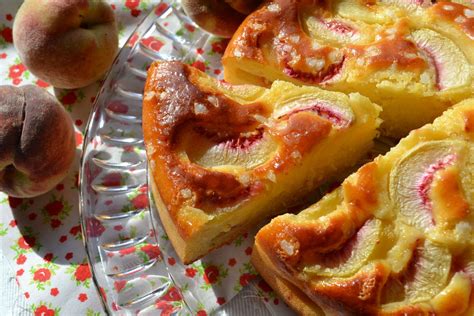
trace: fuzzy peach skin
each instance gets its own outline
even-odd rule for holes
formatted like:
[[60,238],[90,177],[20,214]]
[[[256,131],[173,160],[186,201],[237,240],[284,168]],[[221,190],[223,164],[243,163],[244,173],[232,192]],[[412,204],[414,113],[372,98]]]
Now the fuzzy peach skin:
[[45,90],[31,85],[18,88],[10,86],[0,86],[0,190],[11,196],[20,197],[30,197],[42,194],[50,190],[58,184],[67,174],[75,156],[75,140],[72,119],[58,101]]
[[251,13],[262,1],[250,0],[182,0],[182,6],[186,13],[194,22],[207,31],[218,36],[225,37],[231,37],[245,18],[247,14]]
[[114,13],[110,5],[100,0],[25,0],[18,12],[13,25],[13,35],[14,43],[22,61],[34,75],[56,87],[70,89],[86,86],[101,78],[111,65],[118,50],[118,33]]

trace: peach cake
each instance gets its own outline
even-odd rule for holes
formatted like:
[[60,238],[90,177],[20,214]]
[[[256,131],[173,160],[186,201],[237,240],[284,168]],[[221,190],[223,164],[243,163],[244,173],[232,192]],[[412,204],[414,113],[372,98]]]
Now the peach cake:
[[437,315],[441,316],[474,315],[474,171],[474,99],[468,99],[447,111],[433,123],[413,131],[386,154],[363,166],[343,182],[342,186],[327,195],[317,203],[296,215],[287,214],[277,217],[259,231],[256,238],[252,260],[257,269],[271,286],[284,297],[288,304],[302,315]]
[[246,18],[231,40],[223,58],[225,80],[232,83],[250,83],[265,86],[276,80],[284,80],[299,84],[320,86],[326,89],[347,93],[358,92],[382,106],[382,134],[394,137],[403,137],[410,131],[432,121],[450,106],[470,96],[473,90],[474,36],[474,10],[462,4],[447,2],[438,2],[432,5],[431,1],[385,0],[336,0],[332,1],[294,0],[274,0],[268,1]]
[[203,256],[213,249],[231,241],[242,233],[258,224],[267,217],[281,213],[284,209],[293,205],[323,182],[329,180],[355,164],[369,149],[380,121],[378,117],[380,108],[361,95],[324,91],[316,87],[299,87],[287,82],[275,81],[269,89],[249,85],[235,86],[219,82],[190,66],[175,62],[154,62],[149,70],[145,88],[143,107],[143,128],[153,192],[160,217],[173,246],[184,263],[189,263]]

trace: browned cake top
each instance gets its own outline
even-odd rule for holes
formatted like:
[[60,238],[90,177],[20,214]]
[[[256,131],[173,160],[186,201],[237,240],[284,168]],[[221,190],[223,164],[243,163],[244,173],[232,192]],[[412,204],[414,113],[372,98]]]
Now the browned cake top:
[[296,215],[288,214],[277,217],[259,231],[256,238],[257,248],[274,267],[274,271],[300,288],[308,297],[321,306],[344,313],[360,315],[471,315],[474,310],[474,225],[472,175],[474,147],[473,141],[474,99],[469,99],[449,110],[432,124],[414,131],[386,154],[365,165],[343,182],[342,186],[316,204]]
[[[352,118],[332,107],[328,101],[309,100],[295,108],[274,114],[273,105],[262,101],[249,101],[242,104],[225,95],[223,91],[232,87],[211,79],[201,80],[204,75],[195,68],[176,62],[156,62],[150,68],[144,96],[143,120],[144,138],[153,177],[164,201],[182,236],[189,236],[199,225],[199,219],[188,216],[178,216],[179,210],[186,206],[202,210],[208,214],[216,214],[226,208],[233,207],[265,191],[267,185],[275,180],[275,176],[288,170],[289,166],[299,162],[305,154],[334,130],[341,130],[350,127]],[[190,152],[199,152],[199,147],[214,146],[230,151],[246,154],[261,150],[263,162],[251,168],[218,169],[192,161]]]

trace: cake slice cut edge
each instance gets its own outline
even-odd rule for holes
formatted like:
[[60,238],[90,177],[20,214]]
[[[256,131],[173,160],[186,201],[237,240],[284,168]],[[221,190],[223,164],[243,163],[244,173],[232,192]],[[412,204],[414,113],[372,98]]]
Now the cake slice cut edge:
[[[400,315],[413,315],[428,314],[469,316],[474,312],[474,256],[474,184],[472,176],[474,168],[474,99],[468,99],[454,106],[432,123],[413,131],[385,155],[377,157],[344,180],[340,187],[323,197],[320,201],[297,214],[286,214],[276,217],[257,233],[252,255],[252,261],[256,269],[275,291],[281,295],[294,310],[301,314],[317,311],[317,305],[327,314]],[[382,224],[376,245],[371,242],[368,256],[353,255],[363,243],[360,233],[370,232],[363,228],[375,220]],[[341,268],[352,258],[363,260],[362,267],[341,276]],[[373,241],[373,234],[368,239]]]
[[[162,223],[180,259],[185,263],[193,262],[220,246],[232,242],[235,238],[286,209],[299,203],[320,185],[339,177],[361,159],[371,148],[379,123],[379,107],[360,95],[324,91],[315,87],[299,87],[286,82],[275,82],[270,89],[246,85],[236,86],[220,83],[194,68],[177,62],[156,62],[150,68],[145,91],[143,118],[144,136],[152,182],[151,187]],[[343,157],[337,155],[341,152],[346,152]]]

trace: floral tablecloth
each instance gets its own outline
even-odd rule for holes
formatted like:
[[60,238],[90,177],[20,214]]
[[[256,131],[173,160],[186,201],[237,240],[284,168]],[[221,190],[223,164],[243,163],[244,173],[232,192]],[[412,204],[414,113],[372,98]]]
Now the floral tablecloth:
[[[17,85],[34,84],[46,89],[55,95],[70,113],[75,124],[77,145],[76,158],[68,176],[49,193],[37,198],[27,199],[12,198],[0,193],[0,232],[1,254],[5,257],[13,277],[14,276],[24,297],[17,300],[12,309],[8,311],[1,308],[1,315],[19,314],[48,315],[100,315],[104,313],[99,297],[92,283],[91,274],[83,244],[78,209],[78,183],[79,161],[84,130],[94,99],[100,86],[99,82],[83,89],[73,90],[55,89],[44,82],[35,78],[21,62],[12,42],[12,27],[16,12],[21,4],[22,0],[2,0],[0,4],[0,85]],[[120,45],[124,43],[139,22],[153,9],[160,0],[113,0],[109,2],[115,11],[120,33]]]

